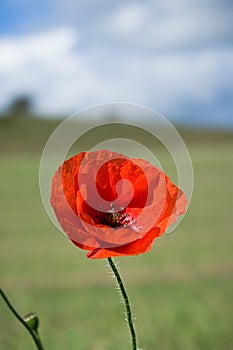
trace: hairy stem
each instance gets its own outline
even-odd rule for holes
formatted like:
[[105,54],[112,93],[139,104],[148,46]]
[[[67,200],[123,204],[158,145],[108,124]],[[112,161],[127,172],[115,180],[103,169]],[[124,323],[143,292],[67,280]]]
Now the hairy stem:
[[116,267],[116,266],[111,258],[108,258],[108,261],[111,268],[113,272],[119,286],[124,302],[126,310],[127,320],[131,336],[132,344],[132,350],[137,350],[136,334],[135,331],[133,322],[131,309],[128,296],[122,280],[120,275]]
[[24,327],[25,327],[32,337],[35,343],[38,350],[44,350],[44,348],[42,345],[39,335],[36,331],[32,330],[24,320],[17,312],[8,299],[2,289],[0,289],[0,293],[3,299],[10,310],[13,314]]

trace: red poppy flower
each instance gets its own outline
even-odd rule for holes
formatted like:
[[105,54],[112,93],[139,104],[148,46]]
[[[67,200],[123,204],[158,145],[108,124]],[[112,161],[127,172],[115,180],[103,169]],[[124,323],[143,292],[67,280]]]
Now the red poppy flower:
[[89,250],[87,257],[92,258],[105,258],[123,255],[135,255],[147,252],[151,248],[153,241],[164,233],[169,226],[175,222],[178,216],[185,213],[187,205],[187,201],[183,192],[175,185],[171,181],[166,174],[145,160],[141,159],[131,159],[124,155],[104,150],[94,152],[83,152],[65,161],[53,176],[51,191],[51,204],[58,220],[64,232],[75,245],[82,249]]

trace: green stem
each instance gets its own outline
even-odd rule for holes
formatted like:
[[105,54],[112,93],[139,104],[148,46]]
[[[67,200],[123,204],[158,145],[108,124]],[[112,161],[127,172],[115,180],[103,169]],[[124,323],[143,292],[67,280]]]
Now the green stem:
[[38,350],[44,350],[44,348],[42,344],[38,333],[37,332],[32,330],[27,324],[24,320],[17,312],[12,305],[9,300],[6,296],[2,289],[0,289],[0,293],[3,299],[8,307],[12,312],[13,314],[19,321],[28,331],[32,337],[36,345]]
[[108,261],[111,268],[113,272],[119,286],[124,302],[126,309],[127,318],[129,329],[131,334],[132,344],[132,350],[137,350],[137,346],[135,329],[134,328],[132,316],[131,309],[128,296],[122,280],[120,275],[112,259],[108,257]]

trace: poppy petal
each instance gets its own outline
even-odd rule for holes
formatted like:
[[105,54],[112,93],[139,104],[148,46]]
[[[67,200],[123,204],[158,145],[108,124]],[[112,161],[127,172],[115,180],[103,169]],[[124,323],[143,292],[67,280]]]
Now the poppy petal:
[[169,178],[166,174],[145,160],[141,159],[130,159],[124,155],[105,150],[93,152],[83,152],[65,161],[53,176],[51,190],[51,203],[58,221],[68,238],[78,247],[85,250],[89,250],[88,258],[102,258],[123,255],[135,255],[146,252],[150,249],[154,239],[160,236],[177,220],[178,216],[184,214],[188,203],[184,194]]
[[92,259],[107,258],[117,256],[119,256],[136,255],[147,252],[151,249],[154,239],[159,236],[160,229],[158,228],[153,228],[148,232],[146,236],[141,239],[139,239],[126,245],[124,245],[119,247],[108,249],[104,249],[98,248],[91,251],[87,254],[87,257]]

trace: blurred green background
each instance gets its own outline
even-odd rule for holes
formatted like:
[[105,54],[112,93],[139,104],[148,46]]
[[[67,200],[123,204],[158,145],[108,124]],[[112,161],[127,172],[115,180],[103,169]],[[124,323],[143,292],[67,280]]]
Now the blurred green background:
[[[46,141],[59,122],[27,118],[0,119],[0,175],[1,249],[0,260],[1,286],[13,304],[21,315],[33,311],[39,314],[41,336],[46,349],[115,350],[130,348],[129,334],[124,317],[124,305],[120,303],[119,296],[105,260],[90,260],[85,257],[85,252],[72,245],[51,223],[42,205],[39,189],[38,179],[40,156]],[[233,320],[232,304],[233,286],[232,276],[233,262],[232,257],[233,239],[232,230],[233,166],[233,133],[183,129],[179,130],[187,145],[193,162],[195,179],[193,197],[188,213],[175,232],[163,236],[154,243],[152,251],[140,256],[118,258],[120,270],[127,286],[133,309],[140,348],[147,350],[159,349],[164,350],[229,349],[233,348],[233,336],[232,332]],[[5,304],[0,299],[0,348],[4,350],[29,350],[35,348],[31,338],[9,311]],[[170,162],[165,159],[165,166],[169,172]]]
[[[232,209],[233,187],[233,79],[233,23],[232,18],[233,0],[220,1],[146,0],[142,1],[42,0],[0,0],[0,238],[0,266],[1,286],[21,316],[33,311],[40,315],[40,332],[46,350],[130,350],[129,334],[124,317],[124,309],[105,260],[87,260],[85,252],[75,247],[51,223],[42,204],[38,182],[40,158],[47,139],[59,122],[54,119],[66,116],[88,106],[114,101],[127,101],[145,105],[160,112],[176,125],[184,125],[179,130],[190,152],[194,168],[194,190],[191,205],[185,218],[175,231],[155,241],[152,251],[144,255],[117,259],[132,302],[140,348],[144,350],[212,350],[233,349],[233,283],[232,234],[233,220]],[[0,350],[30,350],[35,348],[31,338],[0,299]],[[70,154],[93,147],[105,137],[127,136],[129,130],[115,126],[110,129],[102,127],[83,135],[81,142],[73,145]],[[137,129],[133,137],[153,151],[172,180],[177,183],[175,168],[172,160],[162,146]]]

